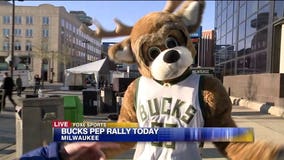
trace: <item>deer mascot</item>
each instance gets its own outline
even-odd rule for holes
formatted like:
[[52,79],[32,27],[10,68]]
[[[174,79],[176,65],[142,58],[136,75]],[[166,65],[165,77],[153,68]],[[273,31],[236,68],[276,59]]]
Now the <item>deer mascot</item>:
[[[220,81],[213,77],[202,76],[191,73],[190,68],[196,53],[190,38],[189,34],[195,31],[200,24],[205,5],[205,1],[168,1],[163,11],[159,12],[150,13],[141,18],[133,27],[126,26],[116,19],[117,27],[114,31],[106,31],[97,23],[97,31],[90,30],[86,27],[80,28],[85,32],[89,32],[99,37],[112,37],[129,35],[126,39],[119,43],[114,45],[109,48],[109,57],[114,61],[120,63],[137,63],[141,76],[132,82],[128,87],[125,93],[119,117],[117,122],[137,122],[140,127],[237,127],[231,116],[232,104],[229,97]],[[201,158],[197,142],[173,142],[163,143],[143,142],[133,143],[119,143],[119,147],[111,148],[111,145],[102,145],[102,143],[84,144],[83,149],[79,147],[79,143],[68,144],[65,148],[67,155],[77,154],[77,159],[85,159],[81,157],[97,153],[102,157],[108,158],[121,153],[135,147],[136,149],[133,160],[169,160],[173,159],[178,160],[197,160]],[[214,144],[223,155],[233,160],[269,160],[284,159],[283,152],[283,146],[265,142],[258,141],[250,143],[230,142],[213,142]],[[85,153],[84,149],[92,147],[94,145],[90,152]],[[82,153],[79,157],[78,153]],[[92,150],[95,148],[99,150]]]

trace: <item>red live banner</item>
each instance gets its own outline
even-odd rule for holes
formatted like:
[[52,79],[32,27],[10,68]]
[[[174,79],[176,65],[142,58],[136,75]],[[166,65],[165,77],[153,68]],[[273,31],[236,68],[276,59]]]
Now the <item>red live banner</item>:
[[52,127],[55,128],[67,128],[72,127],[72,125],[71,121],[61,120],[53,120],[52,123]]

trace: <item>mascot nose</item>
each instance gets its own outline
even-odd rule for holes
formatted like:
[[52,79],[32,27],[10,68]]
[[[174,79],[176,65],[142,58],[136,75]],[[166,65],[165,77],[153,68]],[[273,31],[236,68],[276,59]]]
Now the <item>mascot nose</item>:
[[167,63],[173,63],[177,61],[180,57],[179,53],[175,50],[171,50],[166,53],[165,54],[163,58],[163,60]]

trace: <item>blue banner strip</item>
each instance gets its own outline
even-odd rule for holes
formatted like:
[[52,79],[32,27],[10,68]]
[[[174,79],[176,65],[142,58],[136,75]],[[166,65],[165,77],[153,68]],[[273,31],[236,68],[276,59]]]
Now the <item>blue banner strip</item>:
[[54,141],[63,141],[67,142],[84,141],[89,141],[122,142],[135,142],[142,141],[140,142],[155,141],[199,141],[222,142],[252,142],[254,139],[253,128],[54,128]]

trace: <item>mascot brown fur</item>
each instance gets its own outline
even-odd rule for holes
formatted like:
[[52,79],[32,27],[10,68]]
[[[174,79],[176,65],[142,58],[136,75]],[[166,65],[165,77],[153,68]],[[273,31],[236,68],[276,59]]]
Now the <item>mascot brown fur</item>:
[[[126,26],[116,19],[117,27],[113,32],[107,32],[97,23],[97,30],[90,33],[102,37],[129,36],[120,43],[113,45],[109,50],[109,57],[114,61],[120,63],[137,63],[139,70],[142,76],[131,83],[125,93],[119,117],[118,122],[137,122],[140,127],[150,127],[156,124],[165,127],[164,124],[169,122],[177,127],[237,127],[231,116],[232,104],[226,91],[219,80],[213,77],[205,76],[201,79],[198,75],[191,74],[189,70],[196,52],[188,35],[196,30],[201,22],[203,12],[205,5],[205,1],[168,1],[163,11],[148,14],[142,18],[132,27]],[[222,154],[230,159],[237,160],[270,160],[283,158],[283,147],[279,145],[258,141],[252,143],[220,142],[214,142],[214,144]],[[141,144],[137,143],[134,159],[186,159],[200,159],[200,157],[193,152],[198,152],[197,147],[188,146],[179,148],[165,148],[165,146],[155,146],[150,142]],[[155,108],[157,106],[154,103],[170,102],[164,99],[160,100],[164,95],[177,104],[179,99],[189,102],[182,98],[186,91],[191,91],[188,93],[189,101],[195,104],[193,109],[183,109],[182,106],[178,109],[172,105],[168,108]],[[107,157],[115,155],[134,147],[136,143],[121,143],[121,150],[105,150]],[[191,87],[192,90],[183,88],[190,86],[183,81],[196,85]],[[152,97],[153,101],[143,97],[150,97],[147,95],[157,95]],[[146,90],[138,92],[138,88],[140,90],[144,88],[148,89],[149,93]],[[144,100],[150,103],[148,105],[142,102]],[[174,92],[167,96],[166,92]],[[149,109],[150,104],[156,106]],[[81,29],[87,31],[87,27]],[[180,94],[173,93],[180,91]],[[198,98],[198,102],[194,101]]]

